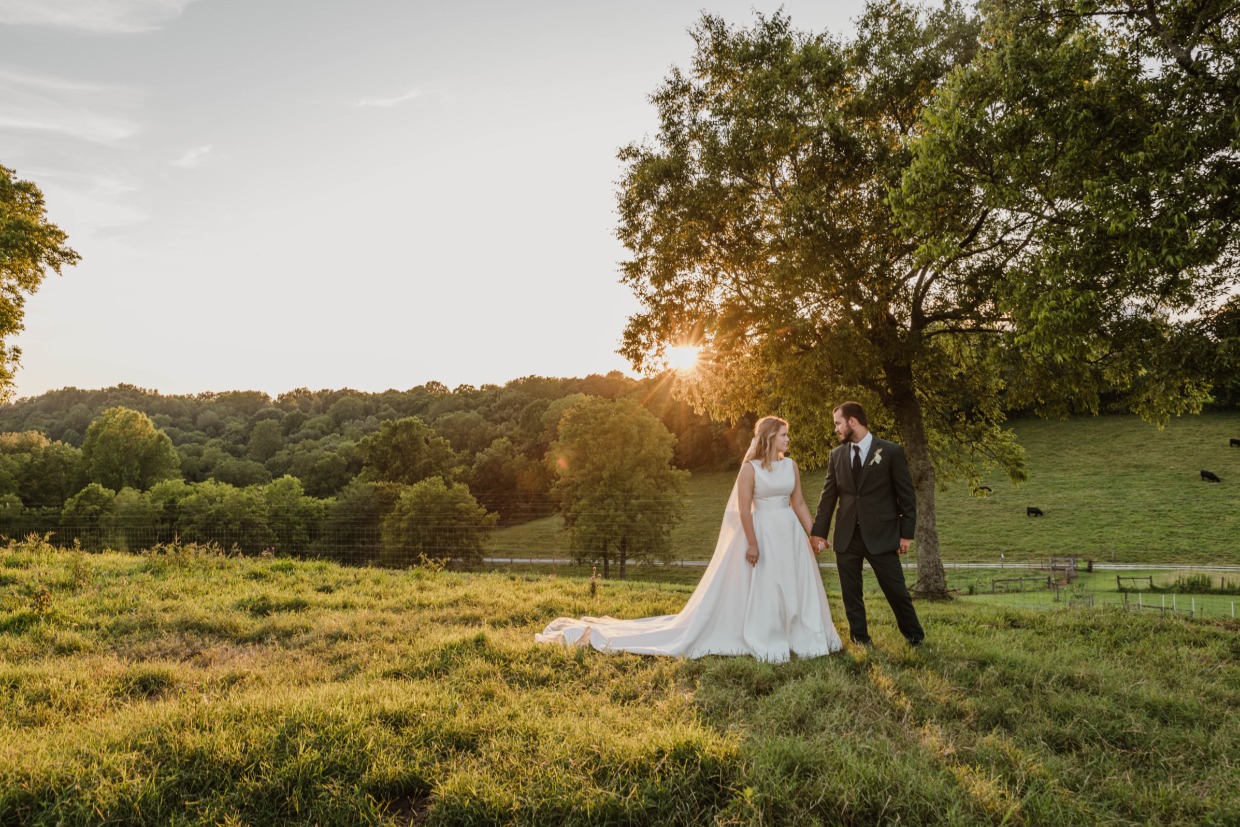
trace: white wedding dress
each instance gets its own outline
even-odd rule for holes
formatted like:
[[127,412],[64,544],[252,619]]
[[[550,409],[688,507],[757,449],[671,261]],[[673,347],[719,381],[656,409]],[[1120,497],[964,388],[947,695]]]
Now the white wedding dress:
[[745,559],[747,544],[741,523],[736,487],[731,493],[712,560],[694,592],[680,614],[627,620],[608,617],[558,618],[535,636],[538,642],[593,646],[597,650],[695,658],[710,655],[750,655],[762,661],[786,662],[793,652],[800,657],[816,657],[840,650],[843,645],[833,625],[818,564],[789,498],[795,487],[795,469],[792,460],[780,459],[767,471],[755,460],[753,519],[761,556],[753,567]]

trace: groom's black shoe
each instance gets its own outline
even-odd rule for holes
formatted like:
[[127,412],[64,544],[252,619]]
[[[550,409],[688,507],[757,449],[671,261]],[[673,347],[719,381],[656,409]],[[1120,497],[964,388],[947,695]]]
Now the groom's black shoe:
[[921,645],[924,639],[922,638],[909,638],[908,641],[909,645],[913,647],[917,647]]
[[859,645],[869,646],[873,646],[873,640],[869,637],[852,637],[851,641]]

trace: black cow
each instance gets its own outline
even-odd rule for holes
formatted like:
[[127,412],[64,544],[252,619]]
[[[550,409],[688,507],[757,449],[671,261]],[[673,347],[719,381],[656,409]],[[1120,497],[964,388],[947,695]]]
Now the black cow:
[[1026,509],[1027,516],[1035,517],[1039,517],[1044,516],[1043,512],[1040,508],[1031,506]]
[[1240,439],[1236,438],[1230,438],[1230,447],[1240,447]]
[[977,491],[982,492],[992,493],[992,489],[990,486],[982,485],[977,487]]
[[1215,474],[1207,470],[1201,470],[1200,474],[1203,481],[1219,483],[1222,480]]

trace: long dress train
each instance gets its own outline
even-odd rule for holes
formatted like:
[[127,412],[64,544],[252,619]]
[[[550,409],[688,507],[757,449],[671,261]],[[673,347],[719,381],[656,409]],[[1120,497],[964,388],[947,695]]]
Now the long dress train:
[[788,500],[796,481],[793,461],[781,458],[767,471],[755,460],[753,519],[760,552],[758,563],[752,567],[745,559],[747,544],[741,521],[736,487],[731,492],[712,559],[690,599],[679,614],[626,620],[608,617],[558,618],[535,636],[538,642],[593,646],[597,650],[696,658],[708,655],[750,655],[762,661],[784,662],[794,653],[801,657],[816,657],[840,650],[843,644],[834,628],[819,568],[804,531]]

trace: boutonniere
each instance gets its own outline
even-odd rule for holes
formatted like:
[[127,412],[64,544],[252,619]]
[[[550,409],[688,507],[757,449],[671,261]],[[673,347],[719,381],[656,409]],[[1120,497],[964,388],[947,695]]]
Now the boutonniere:
[[870,464],[873,465],[880,465],[882,458],[882,448],[876,448],[875,455]]

